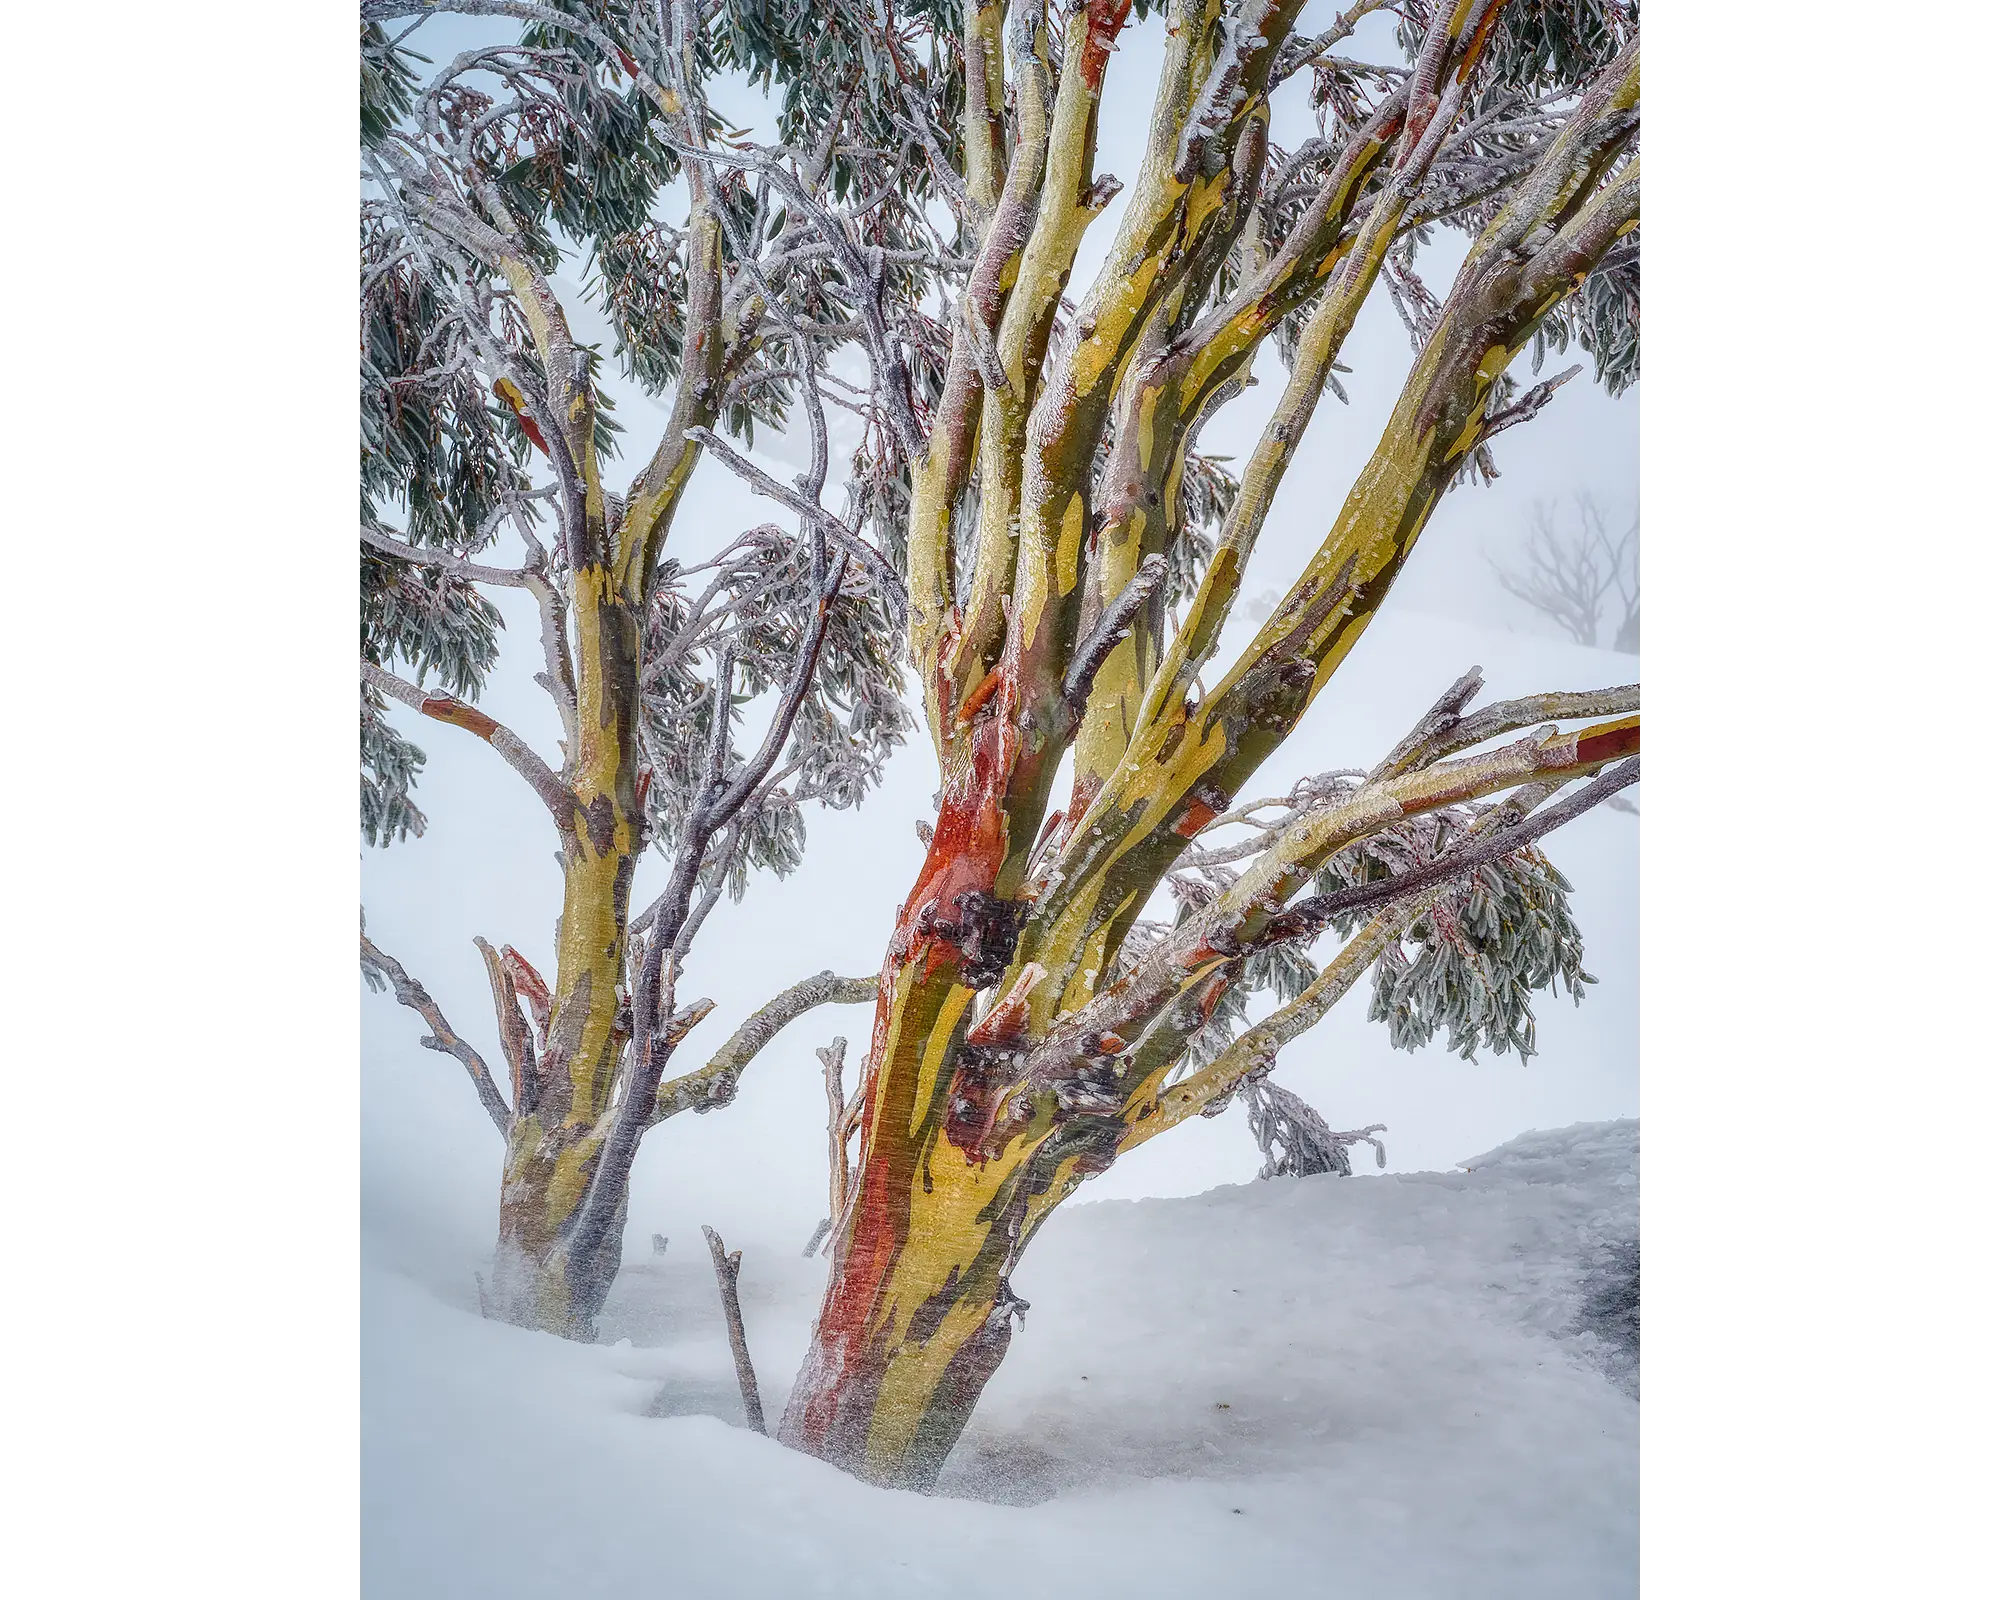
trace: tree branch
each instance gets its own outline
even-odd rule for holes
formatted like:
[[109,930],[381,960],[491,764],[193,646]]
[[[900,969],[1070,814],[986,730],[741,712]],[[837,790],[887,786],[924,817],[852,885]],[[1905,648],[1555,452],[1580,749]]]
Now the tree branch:
[[1445,691],[1412,729],[1369,774],[1370,782],[1390,777],[1426,764],[1420,754],[1434,738],[1460,725],[1465,708],[1483,687],[1482,669],[1475,664]]
[[1156,553],[1143,558],[1137,571],[1118,593],[1090,633],[1076,649],[1062,687],[1063,698],[1075,713],[1082,714],[1097,672],[1130,627],[1142,607],[1167,576],[1168,566],[1166,556]]
[[417,564],[433,566],[476,583],[517,588],[529,588],[534,576],[526,570],[483,566],[446,551],[420,548],[363,525],[360,529],[361,540],[379,552]]
[[1301,900],[1269,925],[1258,942],[1268,944],[1314,932],[1342,914],[1379,905],[1436,883],[1447,883],[1480,866],[1518,851],[1640,779],[1638,756],[1606,770],[1580,791],[1512,826],[1502,827],[1483,839],[1464,846],[1436,862],[1385,879]]
[[729,1103],[734,1097],[739,1079],[755,1056],[792,1021],[823,1004],[858,1004],[874,1000],[878,986],[875,978],[841,978],[828,969],[789,987],[748,1018],[702,1068],[659,1086],[649,1127],[685,1110],[708,1111]]
[[364,932],[360,937],[360,958],[364,973],[388,982],[398,1002],[420,1014],[433,1031],[419,1042],[425,1048],[454,1056],[464,1066],[486,1111],[504,1138],[512,1117],[479,1052],[453,1031],[425,987],[409,976],[399,963],[376,946]]
[[360,676],[365,683],[432,719],[459,727],[488,742],[534,789],[560,826],[566,823],[575,807],[575,799],[554,771],[517,735],[477,708],[448,695],[431,694],[364,659],[360,663]]
[[539,1099],[539,1076],[533,1035],[521,1013],[516,985],[503,957],[484,938],[475,938],[475,943],[487,968],[503,1049],[510,1071],[513,1104],[522,1115],[532,1114]]
[[815,1049],[823,1070],[823,1083],[828,1107],[829,1181],[829,1211],[803,1254],[809,1258],[824,1238],[844,1215],[849,1184],[847,1148],[851,1131],[843,1075],[847,1040],[837,1035],[828,1046]]
[[1219,968],[1262,944],[1267,927],[1288,915],[1283,906],[1325,861],[1340,850],[1407,817],[1428,813],[1527,781],[1563,782],[1638,752],[1640,727],[1633,717],[1569,733],[1521,740],[1493,751],[1371,784],[1310,809],[1293,822],[1228,891],[1141,958],[1125,977],[1067,1016],[1031,1051],[1023,1081],[1060,1079],[1075,1061],[1093,1053],[1087,1042],[1109,1032],[1130,1039],[1152,1018]]
[[1629,715],[1640,709],[1640,686],[1636,684],[1582,692],[1553,692],[1496,703],[1469,716],[1460,715],[1464,701],[1456,708],[1446,708],[1451,695],[1464,683],[1463,678],[1396,749],[1368,775],[1371,782],[1402,776],[1508,732],[1549,723],[1589,717]]
[[[1138,1109],[1120,1146],[1120,1154],[1215,1104],[1245,1078],[1274,1064],[1280,1049],[1316,1024],[1405,931],[1450,893],[1455,879],[1534,841],[1637,780],[1639,761],[1635,758],[1602,774],[1596,781],[1546,811],[1535,809],[1561,785],[1548,780],[1524,786],[1474,828],[1476,832],[1438,863],[1365,887],[1366,895],[1348,891],[1316,898],[1323,907],[1342,900],[1347,911],[1379,903],[1378,913],[1349,940],[1306,990],[1234,1039],[1213,1061]],[[1288,915],[1305,913],[1316,901],[1305,901]]]

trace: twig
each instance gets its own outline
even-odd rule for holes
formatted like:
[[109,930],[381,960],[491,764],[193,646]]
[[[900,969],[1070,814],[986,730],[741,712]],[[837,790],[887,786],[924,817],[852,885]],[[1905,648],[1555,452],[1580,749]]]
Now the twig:
[[723,1241],[712,1227],[704,1225],[703,1230],[711,1251],[748,1426],[760,1435],[767,1432],[758,1386],[747,1345],[737,1288],[742,1251],[725,1254]]

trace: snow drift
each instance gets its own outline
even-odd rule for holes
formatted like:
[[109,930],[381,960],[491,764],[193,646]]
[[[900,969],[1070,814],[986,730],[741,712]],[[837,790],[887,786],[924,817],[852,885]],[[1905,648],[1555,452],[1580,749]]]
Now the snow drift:
[[[363,1227],[363,1587],[372,1600],[473,1592],[497,1600],[635,1592],[699,1596],[900,1596],[949,1590],[970,1600],[1056,1586],[1078,1594],[1216,1597],[1266,1590],[1404,1597],[1609,1597],[1637,1592],[1637,1121],[1623,1120],[1525,1135],[1450,1172],[1269,1180],[1177,1199],[1069,1203],[1048,1223],[1013,1282],[1032,1310],[932,1499],[874,1489],[745,1431],[706,1249],[698,1234],[671,1239],[665,1256],[630,1259],[601,1321],[605,1343],[583,1347],[479,1319],[472,1260]],[[746,1249],[741,1283],[748,1334],[773,1416],[802,1351],[825,1267],[782,1240],[730,1240]]]

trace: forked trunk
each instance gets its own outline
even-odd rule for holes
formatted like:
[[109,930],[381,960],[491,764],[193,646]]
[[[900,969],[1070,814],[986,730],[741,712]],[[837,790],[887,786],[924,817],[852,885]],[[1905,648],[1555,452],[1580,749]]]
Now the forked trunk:
[[[1027,1309],[1008,1280],[1032,1234],[1063,1196],[1126,1149],[1219,1101],[1259,1059],[1244,1042],[1179,1083],[1168,1081],[1258,950],[1318,930],[1284,909],[1334,854],[1396,821],[1530,779],[1564,782],[1636,753],[1636,725],[1512,747],[1401,791],[1389,778],[1260,845],[1258,863],[1182,933],[1130,952],[1125,937],[1195,837],[1231,814],[1251,776],[1282,746],[1377,614],[1439,500],[1495,432],[1533,416],[1563,378],[1510,397],[1493,391],[1548,315],[1637,224],[1637,161],[1616,165],[1636,132],[1637,40],[1594,80],[1480,233],[1430,326],[1381,439],[1308,565],[1247,647],[1202,688],[1258,534],[1361,307],[1398,240],[1492,32],[1497,5],[1436,7],[1406,86],[1354,138],[1310,216],[1253,282],[1193,328],[1184,319],[1219,282],[1262,177],[1268,99],[1299,4],[1280,0],[1233,32],[1227,61],[1203,55],[1219,5],[1192,6],[1169,54],[1150,147],[1108,267],[1045,362],[1056,297],[1091,213],[1074,202],[1091,167],[1102,59],[1129,8],[1109,0],[1068,35],[1051,131],[1033,144],[1036,73],[1021,78],[1024,136],[1007,175],[1044,173],[1029,229],[988,233],[966,297],[977,308],[981,266],[1013,265],[978,414],[980,512],[969,569],[955,585],[949,489],[972,471],[962,426],[921,479],[909,526],[917,618],[910,633],[943,782],[926,860],[891,935],[867,1066],[860,1149],[821,1313],[780,1429],[783,1440],[881,1485],[931,1487]],[[1317,294],[1294,372],[1176,629],[1140,575],[1175,543],[1171,504],[1205,408],[1246,369],[1267,332]],[[1316,980],[1330,1004],[1369,960],[1366,928]],[[1125,372],[1140,373],[1116,422],[1108,471],[1094,455]],[[1064,752],[1076,753],[1070,805],[1048,811]],[[998,7],[974,14],[989,48],[998,41]],[[1363,206],[1370,172],[1393,163]]]

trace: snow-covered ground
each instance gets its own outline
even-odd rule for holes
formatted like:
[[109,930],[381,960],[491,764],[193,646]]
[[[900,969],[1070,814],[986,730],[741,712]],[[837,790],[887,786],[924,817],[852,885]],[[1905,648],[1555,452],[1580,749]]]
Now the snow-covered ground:
[[[1395,1600],[1601,1600],[1637,1592],[1638,1426],[1635,1364],[1618,1342],[1619,1264],[1638,1234],[1638,1123],[1626,1119],[1525,1135],[1454,1171],[1252,1182],[1186,1198],[1071,1203],[1046,1226],[1013,1281],[1033,1307],[933,1498],[874,1489],[744,1430],[707,1250],[693,1229],[628,1265],[603,1319],[603,1343],[585,1347],[483,1321],[475,1311],[471,1241],[422,1240],[423,1219],[379,1207],[363,1225],[363,1573],[369,1600],[465,1594],[507,1600],[648,1593],[681,1596],[899,1596],[950,1590],[967,1600],[1053,1591],[1173,1598],[1352,1592]],[[741,1289],[768,1412],[776,1413],[804,1347],[824,1268],[786,1241],[730,1238],[745,1247]]]

